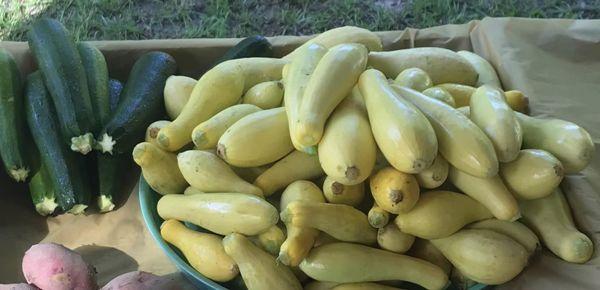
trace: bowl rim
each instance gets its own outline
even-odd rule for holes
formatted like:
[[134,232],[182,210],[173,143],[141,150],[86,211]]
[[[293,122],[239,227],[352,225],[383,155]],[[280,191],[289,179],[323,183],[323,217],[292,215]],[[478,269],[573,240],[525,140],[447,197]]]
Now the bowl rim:
[[[140,208],[144,222],[153,239],[159,246],[167,256],[175,265],[175,266],[189,278],[193,278],[206,286],[213,287],[214,290],[228,290],[228,289],[206,277],[201,274],[193,268],[176,253],[167,242],[163,240],[159,232],[160,226],[156,223],[148,206],[147,194],[159,194],[152,190],[142,175],[140,175],[140,179],[138,185],[138,195]],[[146,191],[148,192],[142,195],[142,191]]]

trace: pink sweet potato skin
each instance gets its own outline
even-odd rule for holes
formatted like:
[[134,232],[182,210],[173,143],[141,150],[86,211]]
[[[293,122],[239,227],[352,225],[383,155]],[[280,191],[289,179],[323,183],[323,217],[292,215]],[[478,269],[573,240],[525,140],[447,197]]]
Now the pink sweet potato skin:
[[116,277],[103,287],[100,290],[178,290],[179,288],[173,280],[168,278],[160,277],[150,273],[139,271],[126,273]]
[[22,265],[22,270],[27,282],[34,285],[43,290],[94,290],[98,288],[93,267],[87,264],[79,254],[61,245],[52,243],[45,243],[32,246],[24,255]]
[[4,284],[0,285],[0,290],[40,290],[36,287],[28,284],[23,283],[19,283],[21,284]]

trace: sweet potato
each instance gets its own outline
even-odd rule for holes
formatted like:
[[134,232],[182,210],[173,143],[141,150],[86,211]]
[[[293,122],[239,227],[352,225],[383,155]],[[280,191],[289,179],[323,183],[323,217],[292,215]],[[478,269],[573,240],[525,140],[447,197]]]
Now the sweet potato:
[[173,279],[162,277],[160,277],[150,273],[139,271],[128,272],[113,279],[100,290],[175,290],[179,289]]
[[36,287],[28,284],[22,283],[18,283],[20,284],[4,284],[0,285],[0,290],[40,290]]
[[61,245],[52,243],[35,244],[25,253],[22,263],[22,269],[27,282],[45,290],[62,290],[66,289],[75,290],[93,290],[98,288],[96,281],[94,268],[86,263],[79,254]]

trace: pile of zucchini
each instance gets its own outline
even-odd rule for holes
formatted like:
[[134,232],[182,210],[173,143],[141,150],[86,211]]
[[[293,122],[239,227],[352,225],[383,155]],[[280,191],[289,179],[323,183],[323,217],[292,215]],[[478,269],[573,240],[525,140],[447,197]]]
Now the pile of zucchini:
[[[38,70],[28,75],[24,84],[21,79],[21,74],[12,56],[5,50],[0,50],[0,152],[7,173],[17,182],[28,182],[32,200],[38,213],[44,215],[59,213],[83,214],[92,202],[96,201],[100,212],[112,211],[121,198],[123,178],[130,169],[130,153],[134,145],[143,139],[145,129],[152,121],[164,116],[163,88],[168,77],[175,73],[177,67],[174,59],[164,52],[149,52],[141,56],[135,63],[125,85],[109,77],[106,59],[97,48],[87,42],[76,42],[64,26],[54,19],[44,18],[34,22],[27,35],[31,52],[37,63]],[[112,150],[101,150],[109,143]]]

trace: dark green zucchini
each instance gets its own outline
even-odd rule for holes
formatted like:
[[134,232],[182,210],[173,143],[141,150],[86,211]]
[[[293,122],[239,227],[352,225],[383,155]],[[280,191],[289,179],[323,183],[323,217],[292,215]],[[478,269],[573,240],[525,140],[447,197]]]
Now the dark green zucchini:
[[107,123],[110,116],[109,101],[110,103],[108,70],[106,61],[99,49],[87,42],[78,42],[77,46],[85,71],[92,108],[95,114],[95,123],[93,127],[94,133],[97,134],[102,129],[103,125]]
[[242,40],[237,44],[233,47],[228,50],[223,56],[216,61],[214,65],[216,65],[222,62],[233,59],[252,57],[272,57],[273,53],[272,46],[268,40],[264,36],[258,35],[254,35],[246,38]]
[[57,112],[60,129],[65,142],[70,145],[72,150],[85,154],[92,150],[93,140],[92,129],[96,123],[92,108],[85,71],[81,58],[72,37],[63,25],[55,19],[43,18],[34,22],[27,34],[29,46],[36,61],[39,69],[50,94],[55,108]]
[[118,80],[114,79],[110,79],[109,82],[109,104],[110,110],[111,112],[115,110],[119,101],[121,93],[123,88],[123,84]]
[[40,215],[45,216],[52,214],[55,210],[58,205],[56,202],[55,191],[50,178],[48,171],[42,163],[38,169],[33,175],[29,182],[29,189],[32,200],[36,210]]
[[27,178],[31,168],[25,148],[28,139],[23,108],[23,104],[22,83],[19,69],[11,55],[4,49],[0,48],[0,155],[5,169],[12,179],[23,183]]
[[134,65],[121,94],[121,99],[111,119],[105,126],[98,144],[103,153],[118,154],[124,153],[129,154],[135,145],[143,140],[147,126],[165,115],[163,91],[166,80],[169,76],[176,73],[176,61],[169,55],[162,52],[150,52],[141,56]]
[[37,72],[28,75],[25,96],[25,114],[33,140],[40,154],[40,161],[47,170],[50,181],[52,185],[57,202],[62,211],[78,214],[82,213],[90,202],[91,194],[90,181],[85,163],[84,156],[71,151],[67,148],[62,140],[58,130],[58,120],[55,110],[51,104],[51,99],[44,85],[41,73]]
[[[98,153],[97,156],[98,168],[98,191],[97,204],[100,212],[107,212],[113,210],[116,204],[123,201],[122,197],[127,189],[123,185],[123,176],[127,174],[131,167],[128,154],[121,154],[115,153],[114,155]],[[109,111],[114,111],[118,105],[122,88],[122,84],[117,80],[111,79],[109,83],[110,94]]]

